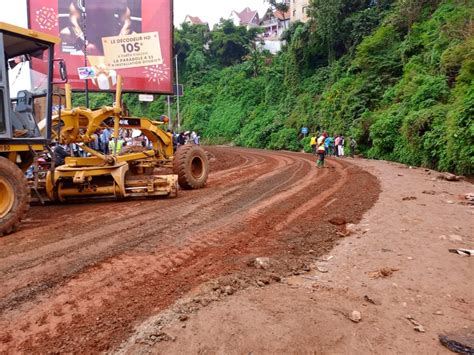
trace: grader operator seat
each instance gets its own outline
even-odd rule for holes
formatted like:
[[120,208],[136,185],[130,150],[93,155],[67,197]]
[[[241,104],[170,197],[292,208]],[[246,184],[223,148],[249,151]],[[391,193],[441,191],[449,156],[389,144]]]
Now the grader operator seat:
[[11,109],[11,116],[14,136],[33,138],[41,137],[41,134],[33,114],[34,110],[33,102],[34,102],[33,94],[26,90],[20,90],[17,95],[17,101],[15,109]]

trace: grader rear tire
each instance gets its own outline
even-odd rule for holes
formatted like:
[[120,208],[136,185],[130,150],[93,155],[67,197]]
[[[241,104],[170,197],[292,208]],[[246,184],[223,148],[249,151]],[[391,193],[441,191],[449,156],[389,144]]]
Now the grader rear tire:
[[177,150],[173,164],[173,172],[178,175],[178,184],[184,189],[199,189],[204,187],[207,181],[209,170],[209,165],[207,157],[203,149],[199,146],[190,144],[182,146]]
[[0,157],[0,236],[7,234],[12,232],[26,214],[29,208],[30,196],[28,185],[23,173],[15,164],[5,158]]

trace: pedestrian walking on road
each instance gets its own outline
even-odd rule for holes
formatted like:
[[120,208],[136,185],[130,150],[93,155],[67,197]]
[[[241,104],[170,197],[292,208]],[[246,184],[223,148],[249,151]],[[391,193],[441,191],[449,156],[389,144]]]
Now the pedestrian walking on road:
[[340,142],[340,136],[338,135],[336,135],[334,142],[334,154],[337,158],[339,155],[339,147],[338,149]]
[[355,155],[355,150],[357,146],[357,144],[356,140],[352,137],[350,137],[350,155],[353,159]]
[[331,154],[331,149],[332,139],[328,134],[327,137],[325,139],[325,150],[326,156],[330,156]]
[[322,133],[324,134],[320,136],[317,141],[317,152],[318,156],[317,165],[318,168],[324,168],[326,151],[325,142],[327,135],[326,133]]
[[340,157],[344,157],[344,149],[345,141],[344,136],[341,135],[339,138],[338,152],[338,156]]
[[311,150],[312,154],[315,155],[316,155],[317,148],[316,150],[317,140],[316,135],[312,135],[310,142]]

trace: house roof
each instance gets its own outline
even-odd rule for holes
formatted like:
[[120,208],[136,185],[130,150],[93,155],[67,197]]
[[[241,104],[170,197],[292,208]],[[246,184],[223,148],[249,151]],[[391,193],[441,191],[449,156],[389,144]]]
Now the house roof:
[[277,10],[278,11],[274,11],[274,13],[273,13],[275,17],[282,21],[291,19],[290,18],[290,11],[284,12]]
[[190,20],[188,21],[195,25],[204,24],[206,23],[202,21],[199,17],[195,16],[193,16],[187,15],[185,19],[185,22],[188,18]]
[[251,8],[247,7],[242,11],[240,12],[234,11],[234,12],[239,18],[240,19],[240,23],[245,25],[246,24],[251,24],[255,17],[258,16],[258,12],[250,9]]

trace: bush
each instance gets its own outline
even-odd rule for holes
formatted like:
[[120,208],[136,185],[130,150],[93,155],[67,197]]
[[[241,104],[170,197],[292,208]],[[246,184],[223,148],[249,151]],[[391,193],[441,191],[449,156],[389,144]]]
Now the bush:
[[310,144],[311,138],[309,135],[301,140],[301,144],[305,153],[312,153],[312,148]]
[[271,134],[269,142],[267,146],[269,149],[278,150],[283,150],[298,151],[302,148],[298,139],[298,131],[294,129],[290,128],[285,128],[276,132]]

